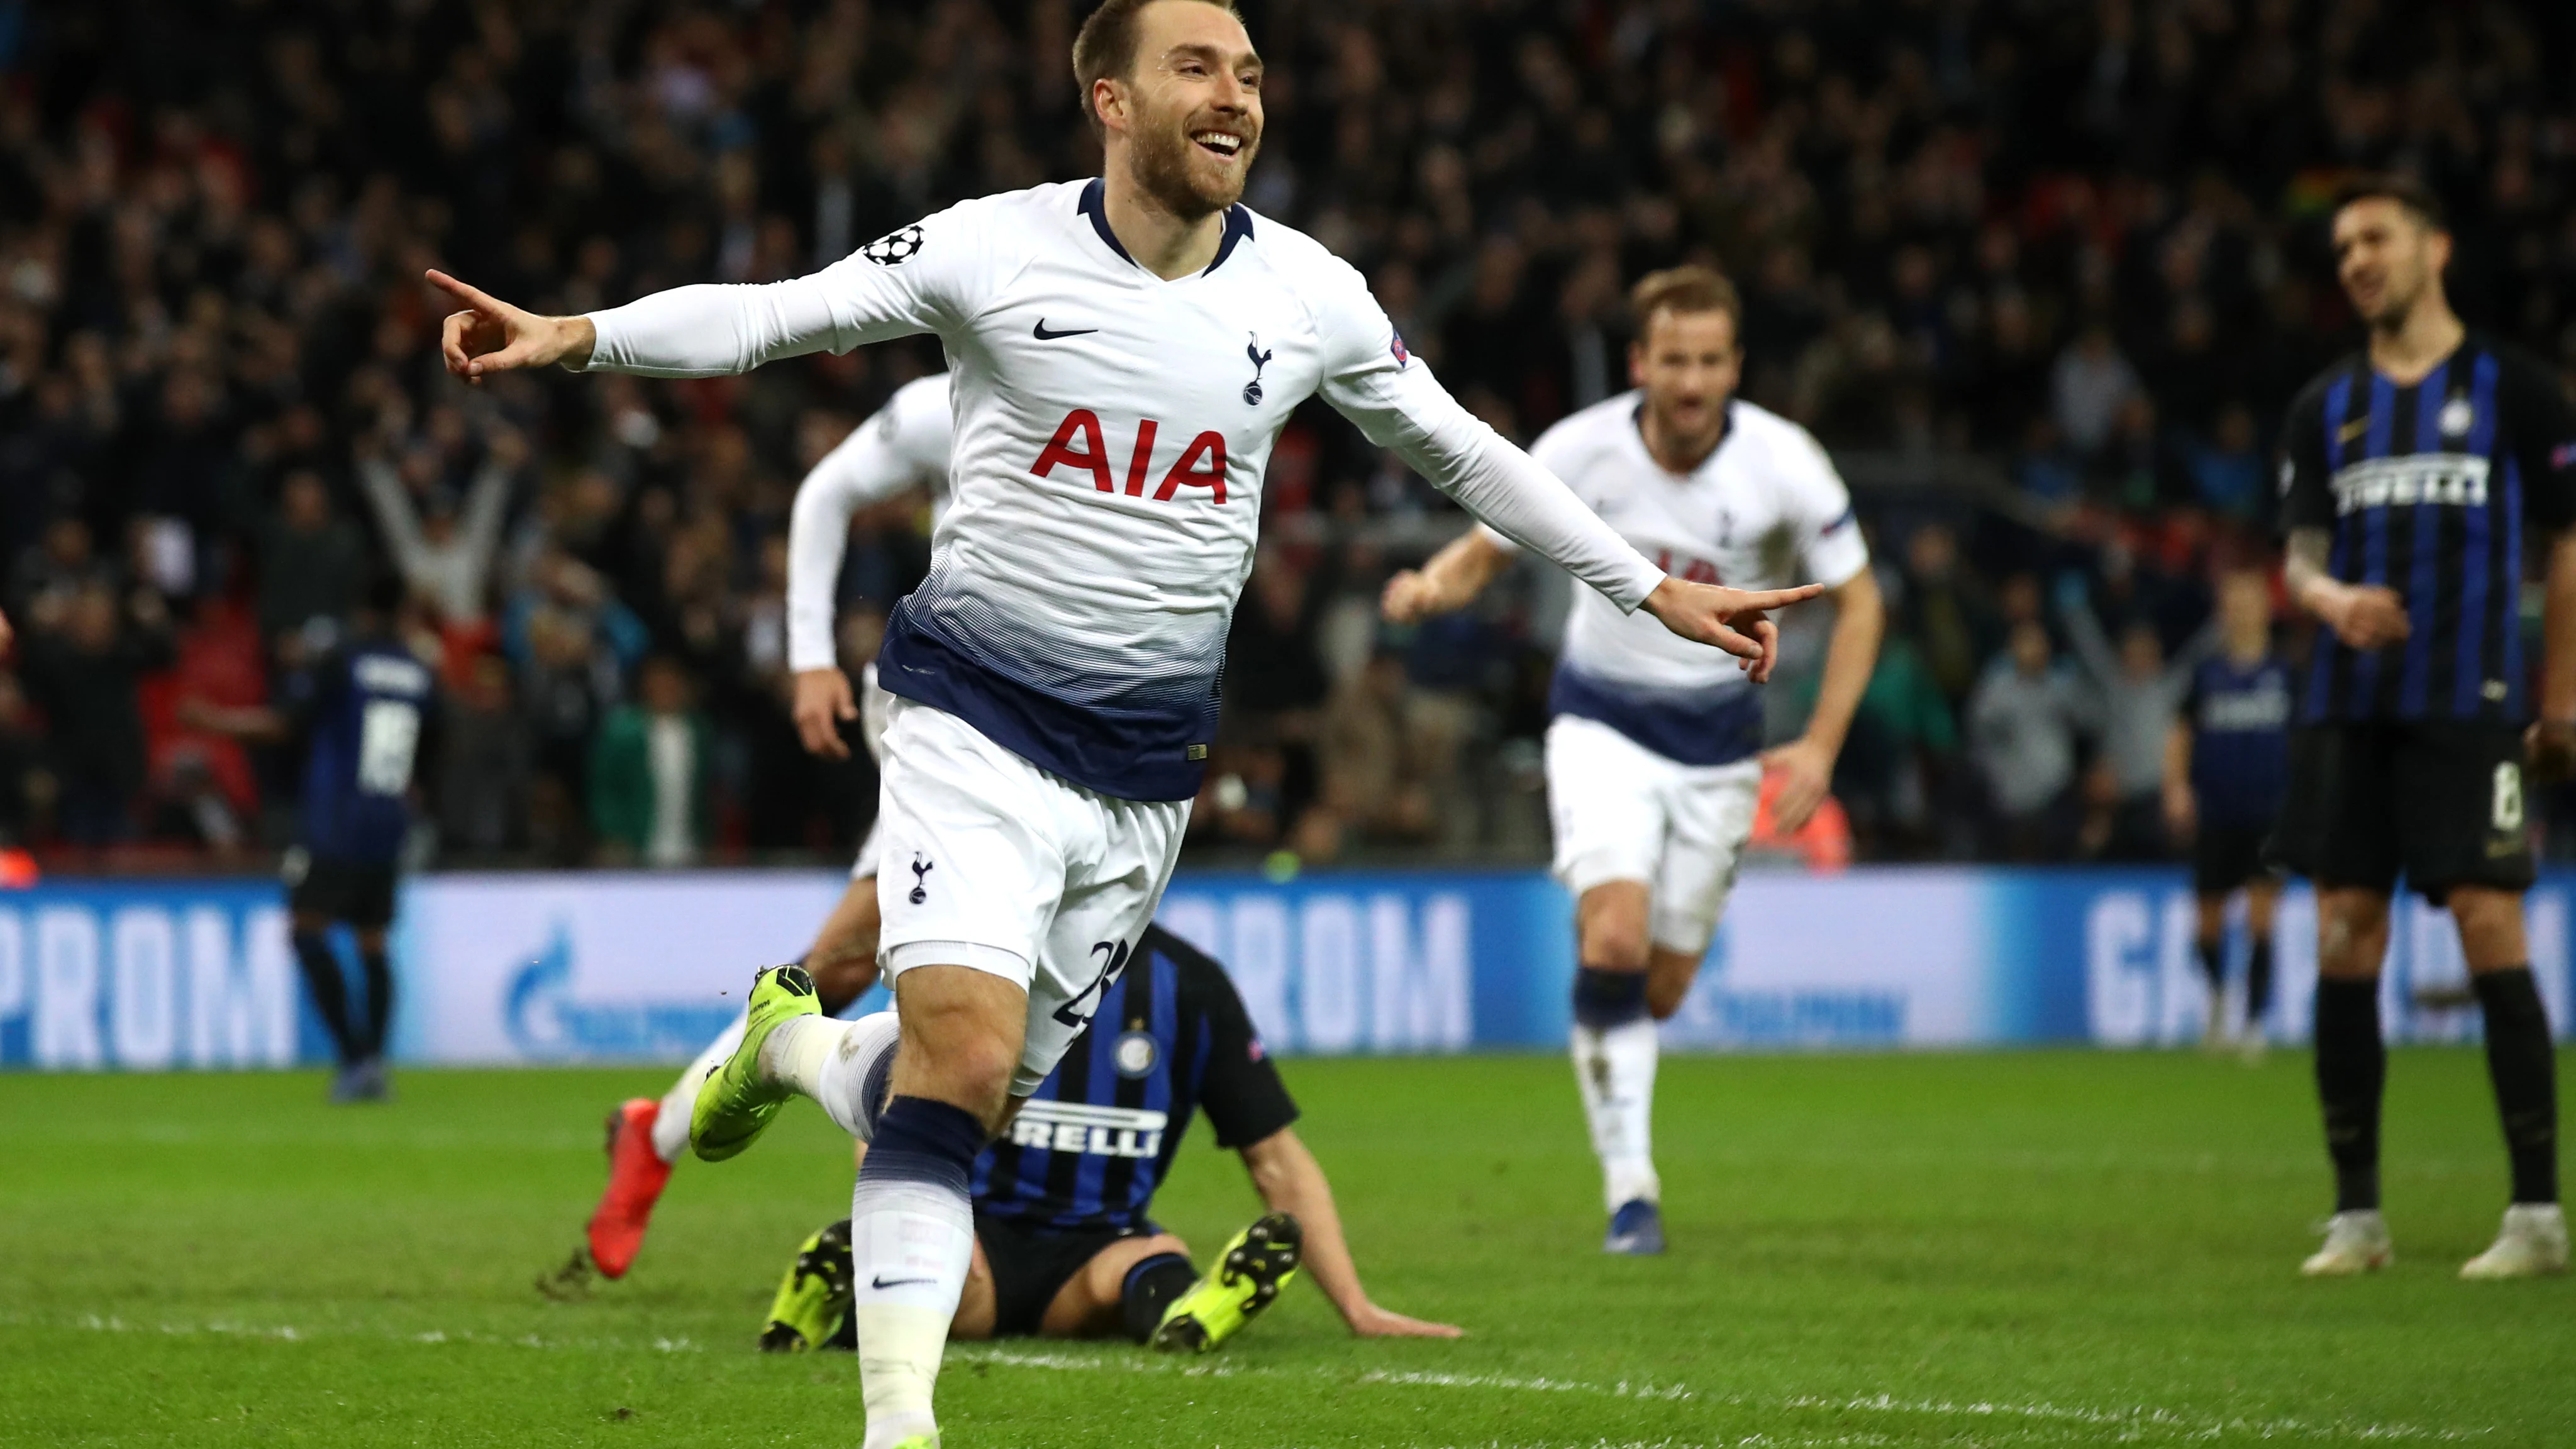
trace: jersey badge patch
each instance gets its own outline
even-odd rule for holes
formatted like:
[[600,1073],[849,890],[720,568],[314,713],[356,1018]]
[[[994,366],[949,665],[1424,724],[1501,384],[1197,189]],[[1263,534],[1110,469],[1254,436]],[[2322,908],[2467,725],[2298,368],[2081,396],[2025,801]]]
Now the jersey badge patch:
[[1261,379],[1262,370],[1275,353],[1259,349],[1257,334],[1253,334],[1245,352],[1254,369],[1253,378],[1246,383],[1241,392],[1242,399],[1247,406],[1258,406],[1264,397]]
[[1160,1048],[1150,1031],[1130,1030],[1118,1038],[1113,1051],[1114,1063],[1119,1074],[1131,1080],[1144,1077],[1152,1071],[1159,1057]]
[[1409,364],[1409,353],[1400,332],[1392,333],[1390,348],[1391,354],[1400,366]]
[[2470,431],[2475,419],[2474,407],[2465,396],[2454,395],[2443,406],[2438,417],[2439,430],[2446,437],[2465,437]]
[[861,254],[875,264],[888,267],[901,265],[919,253],[924,243],[924,236],[921,226],[915,224],[907,226],[874,241],[861,248]]

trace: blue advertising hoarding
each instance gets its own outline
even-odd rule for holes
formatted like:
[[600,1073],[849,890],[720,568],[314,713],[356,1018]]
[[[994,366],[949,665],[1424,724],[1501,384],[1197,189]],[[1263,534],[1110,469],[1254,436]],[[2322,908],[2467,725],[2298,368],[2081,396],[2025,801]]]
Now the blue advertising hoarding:
[[[1941,1048],[2067,1042],[2134,1048],[2196,1041],[2207,1002],[2192,944],[2193,900],[2179,870],[1929,868],[1746,873],[1692,993],[1664,1034],[1676,1050]],[[752,969],[797,956],[844,884],[837,872],[803,871],[424,876],[406,884],[394,950],[402,995],[394,1051],[403,1061],[488,1064],[685,1059],[733,1015]],[[1252,873],[1183,872],[1165,899],[1163,923],[1225,961],[1272,1050],[1316,1055],[1553,1048],[1565,1041],[1572,960],[1571,901],[1536,870],[1318,872],[1280,883]],[[303,998],[273,882],[58,882],[0,895],[0,1067],[64,1070],[268,1067],[324,1060],[328,1044]],[[2476,1035],[2456,934],[2445,915],[2407,898],[2396,909],[2382,1012],[2395,1040],[2455,1041]],[[2283,1043],[2305,1038],[2314,973],[2314,900],[2300,888],[2285,894],[2274,932],[2279,989],[2266,1027]],[[2549,873],[2529,897],[2533,968],[2562,1039],[2569,1029],[2573,873]]]

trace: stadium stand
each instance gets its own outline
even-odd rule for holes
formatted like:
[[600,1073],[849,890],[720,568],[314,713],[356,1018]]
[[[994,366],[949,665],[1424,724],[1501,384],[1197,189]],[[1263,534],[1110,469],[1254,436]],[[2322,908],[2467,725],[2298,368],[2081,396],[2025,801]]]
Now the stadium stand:
[[[238,863],[274,844],[291,808],[288,762],[184,729],[176,699],[255,703],[327,645],[368,567],[398,567],[434,619],[452,706],[428,779],[442,860],[578,863],[631,855],[632,771],[616,742],[652,658],[658,702],[697,717],[706,795],[696,860],[843,853],[874,799],[868,767],[809,760],[786,719],[780,586],[787,501],[803,468],[937,353],[898,345],[711,382],[507,378],[469,392],[440,371],[422,268],[435,263],[551,310],[576,311],[689,280],[760,281],[805,272],[950,199],[1089,170],[1064,58],[1077,5],[979,2],[102,4],[0,7],[0,561],[23,641],[0,690],[0,834],[88,864]],[[2576,9],[2362,0],[1970,0],[1337,4],[1249,5],[1268,58],[1270,131],[1249,202],[1310,230],[1365,270],[1411,344],[1494,426],[1521,439],[1623,385],[1624,284],[1651,267],[1709,259],[1746,287],[1747,395],[1814,428],[1855,484],[1896,625],[1837,780],[1860,859],[2158,854],[2105,743],[2113,709],[2068,625],[2174,652],[2203,622],[2213,562],[2263,556],[2270,432],[2295,384],[2352,341],[2317,224],[2338,175],[2394,165],[2437,187],[2461,232],[2452,290],[2470,320],[2576,368]],[[1269,542],[1237,623],[1231,722],[1196,825],[1202,851],[1529,857],[1544,845],[1536,767],[1551,604],[1535,581],[1418,635],[1374,625],[1377,582],[1454,531],[1458,515],[1328,413],[1310,409],[1281,438],[1268,487]],[[927,558],[918,517],[900,508],[862,517],[842,584],[852,661]],[[1983,769],[1979,726],[2018,709],[2068,736],[2063,769]],[[1788,721],[1803,689],[1795,666],[1774,689]]]

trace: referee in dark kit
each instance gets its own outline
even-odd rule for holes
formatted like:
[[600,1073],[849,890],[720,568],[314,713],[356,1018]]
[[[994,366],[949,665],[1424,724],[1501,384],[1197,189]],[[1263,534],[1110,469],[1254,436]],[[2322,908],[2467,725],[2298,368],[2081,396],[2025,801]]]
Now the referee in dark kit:
[[[2453,249],[2435,198],[2412,179],[2379,176],[2346,186],[2331,221],[2339,278],[2367,332],[2367,347],[2319,375],[2293,403],[2281,435],[2280,485],[2291,597],[2324,625],[2303,680],[2279,845],[2284,862],[2317,885],[2320,975],[2315,1006],[2315,1070],[2338,1197],[2322,1248],[2302,1265],[2309,1276],[2353,1275],[2383,1267],[2392,1257],[2377,1175],[2386,1058],[2377,1005],[2392,893],[2399,878],[2455,918],[2484,1022],[2487,1060],[2511,1163],[2512,1196],[2497,1241],[2460,1270],[2470,1280],[2564,1272],[2569,1252],[2556,1175],[2556,1110],[2551,1030],[2529,966],[2522,901],[2535,870],[2525,819],[2526,766],[2543,779],[2562,777],[2576,754],[2576,444],[2576,418],[2546,367],[2463,326],[2446,299],[2441,275]],[[2548,603],[2536,652],[2522,635],[2520,597],[2529,556],[2545,558]]]

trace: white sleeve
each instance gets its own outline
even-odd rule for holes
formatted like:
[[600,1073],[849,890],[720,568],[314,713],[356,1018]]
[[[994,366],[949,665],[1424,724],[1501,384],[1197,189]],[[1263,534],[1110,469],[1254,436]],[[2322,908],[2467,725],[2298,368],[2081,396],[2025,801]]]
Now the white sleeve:
[[650,295],[622,306],[588,314],[598,336],[585,370],[667,377],[704,377],[743,373],[772,360],[824,351],[844,354],[856,346],[907,335],[948,332],[971,312],[988,233],[981,208],[967,202],[883,237],[818,273],[768,285],[689,285]]
[[907,385],[818,462],[799,485],[790,515],[787,593],[788,663],[795,672],[831,667],[837,660],[834,626],[836,611],[835,589],[845,551],[851,517],[858,508],[931,483],[944,471],[950,437],[945,376]]
[[1848,582],[1868,566],[1869,554],[1846,487],[1824,450],[1804,429],[1793,426],[1793,434],[1779,445],[1780,472],[1789,481],[1790,505],[1788,513],[1808,580],[1832,588]]
[[[1572,419],[1565,419],[1552,426],[1531,445],[1528,455],[1547,471],[1565,482],[1587,509],[1598,512],[1595,500],[1584,495],[1581,480],[1581,449],[1576,429],[1571,427]],[[1522,550],[1518,541],[1486,524],[1479,523],[1474,530],[1488,542],[1507,554],[1517,556]]]
[[1634,611],[1665,575],[1589,510],[1561,480],[1467,411],[1432,378],[1426,365],[1404,353],[1403,344],[1355,271],[1335,260],[1339,275],[1320,279],[1319,320],[1325,343],[1324,397],[1377,445],[1387,448],[1500,535],[1538,552],[1605,595],[1624,611]]

